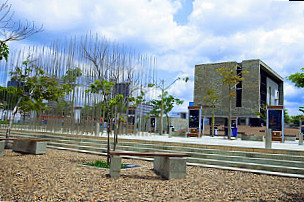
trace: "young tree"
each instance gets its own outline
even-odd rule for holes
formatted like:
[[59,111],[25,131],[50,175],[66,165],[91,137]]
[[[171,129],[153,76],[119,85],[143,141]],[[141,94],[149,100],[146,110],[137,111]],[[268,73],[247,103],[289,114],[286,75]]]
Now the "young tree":
[[117,150],[116,149],[116,146],[118,142],[118,138],[119,130],[121,125],[120,122],[124,122],[125,120],[121,115],[121,111],[123,111],[118,109],[123,109],[121,108],[125,107],[124,98],[124,96],[120,94],[117,94],[116,96],[109,101],[109,108],[112,110],[108,110],[112,112],[111,114],[110,112],[111,120],[114,119],[114,138],[113,151]]
[[253,113],[254,113],[262,120],[263,120],[264,123],[266,123],[267,119],[267,104],[262,104],[264,105],[261,105],[260,111],[253,111]]
[[80,85],[76,84],[76,81],[78,77],[82,76],[82,72],[80,68],[78,67],[74,68],[72,68],[67,70],[65,75],[62,78],[63,82],[71,87],[72,95],[72,117],[74,120],[74,111],[75,89],[76,87]]
[[289,124],[291,121],[291,119],[289,115],[288,114],[288,110],[286,109],[284,109],[284,123]]
[[171,95],[170,96],[166,90],[163,94],[158,96],[161,99],[159,100],[152,100],[151,103],[152,104],[154,105],[153,110],[149,113],[157,116],[162,115],[162,111],[164,113],[167,119],[168,131],[169,129],[170,123],[169,114],[170,110],[171,112],[175,104],[176,105],[181,105],[183,102],[183,100],[178,99]]
[[214,136],[214,132],[215,116],[215,105],[216,103],[219,99],[219,95],[216,91],[215,89],[208,89],[207,88],[206,93],[208,95],[204,96],[204,100],[206,101],[208,105],[211,105],[212,109],[212,121],[211,119],[212,132],[211,136],[213,137]]
[[60,97],[64,96],[66,92],[70,91],[70,87],[66,85],[59,86],[58,82],[53,78],[46,74],[43,69],[36,66],[29,60],[23,62],[22,67],[16,67],[14,71],[10,72],[11,80],[18,83],[18,87],[14,87],[18,96],[18,99],[14,108],[6,134],[6,138],[9,138],[10,132],[15,116],[19,109],[20,104],[24,110],[28,111],[35,110],[39,116],[39,114],[47,109],[47,104],[43,101],[57,101]]
[[[287,77],[287,79],[294,83],[296,87],[300,88],[304,88],[304,72],[299,73],[299,72],[296,73],[291,75]],[[299,110],[300,111],[304,113],[304,107],[300,107]],[[304,68],[301,68],[302,71],[304,71]]]
[[218,71],[222,77],[222,83],[228,87],[228,139],[231,139],[231,115],[232,117],[231,110],[231,101],[236,95],[237,94],[233,91],[232,90],[232,89],[237,87],[235,86],[244,80],[243,74],[245,74],[249,72],[247,71],[241,71],[238,75],[237,72],[238,65],[232,65],[230,66],[226,66],[216,69],[217,73]]
[[112,88],[113,88],[115,84],[112,82],[105,80],[100,81],[98,78],[97,80],[95,80],[93,84],[90,85],[90,89],[89,89],[86,91],[92,93],[97,94],[101,94],[102,96],[102,106],[105,111],[105,118],[107,121],[107,134],[108,138],[107,143],[107,161],[109,164],[110,160],[110,154],[109,156],[110,148],[110,132],[111,122],[110,111],[111,107],[109,104],[111,100],[111,96]]
[[[136,97],[128,97],[128,101],[130,102],[131,106],[136,107],[146,101],[144,98],[145,93],[143,92],[145,91],[140,91],[140,95],[135,98]],[[141,131],[141,121],[139,124],[139,131]],[[140,107],[140,110],[142,110],[142,107]],[[135,134],[135,129],[134,132]],[[136,126],[135,127],[136,129]]]
[[290,122],[293,123],[293,124],[298,126],[300,121],[300,118],[304,118],[304,115],[298,115],[294,116],[290,116]]
[[[163,121],[164,105],[164,97],[165,91],[171,87],[176,81],[181,79],[179,76],[177,79],[176,79],[170,84],[166,86],[165,85],[164,80],[161,80],[161,84],[160,85],[154,84],[148,84],[148,87],[155,87],[161,90],[161,96],[160,94],[161,102],[160,107],[161,105],[160,112],[160,135],[164,134],[163,133]],[[182,80],[186,82],[186,84],[189,79],[188,77],[184,77],[186,78],[182,78]]]
[[0,35],[3,35],[0,39],[0,60],[6,59],[7,61],[9,53],[9,48],[7,44],[7,42],[12,41],[17,41],[25,39],[39,32],[43,32],[43,26],[39,27],[36,26],[34,22],[32,23],[28,22],[24,23],[19,22],[21,21],[15,22],[13,19],[14,12],[11,9],[11,5],[8,4],[8,1],[3,2],[5,3],[0,4]]

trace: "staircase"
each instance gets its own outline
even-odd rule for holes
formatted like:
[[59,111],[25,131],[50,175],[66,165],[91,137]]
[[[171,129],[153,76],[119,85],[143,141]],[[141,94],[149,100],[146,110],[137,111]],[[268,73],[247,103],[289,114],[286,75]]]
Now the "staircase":
[[[119,138],[119,142],[117,146],[116,150],[142,152],[155,152],[184,153],[188,154],[187,163],[189,165],[201,166],[205,167],[225,169],[251,172],[256,173],[276,175],[301,178],[304,178],[304,151],[295,151],[272,149],[262,149],[225,146],[209,145],[193,144],[187,143],[165,142],[130,139],[125,139]],[[45,132],[41,133],[37,132],[21,131],[11,131],[11,138],[44,138],[49,140],[48,145],[49,148],[63,149],[67,150],[97,154],[102,155],[106,155],[107,141],[107,137],[80,136],[61,134],[56,134]],[[6,131],[0,130],[0,137],[4,137]],[[150,158],[139,158],[146,160],[154,160]]]

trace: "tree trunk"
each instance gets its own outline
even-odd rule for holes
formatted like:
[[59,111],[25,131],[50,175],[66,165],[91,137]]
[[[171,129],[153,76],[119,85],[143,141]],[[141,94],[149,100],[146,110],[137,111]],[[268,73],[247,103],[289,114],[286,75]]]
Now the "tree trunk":
[[161,99],[161,108],[160,123],[160,135],[164,134],[163,133],[163,107],[164,109],[163,103],[163,99],[164,91],[162,88]]
[[214,137],[214,133],[215,121],[214,108],[215,108],[213,105],[212,110],[212,118],[211,123],[212,129],[211,136]]
[[167,126],[168,130],[167,130],[169,138],[170,136],[171,138],[171,134],[170,131],[171,133],[170,128],[170,122],[169,117],[166,113],[167,122]]
[[105,111],[106,110],[102,109],[103,110],[102,114],[103,112],[102,119],[102,129],[101,133],[103,133],[100,135],[103,135],[104,129],[104,125],[105,115]]
[[228,88],[229,86],[229,95],[228,99],[229,101],[228,105],[229,103],[228,110],[228,139],[231,139],[231,98],[230,93],[231,95],[231,88],[229,84]]
[[110,163],[110,153],[109,155],[110,149],[110,131],[111,131],[110,127],[111,123],[110,124],[110,120],[108,117],[107,132],[107,136],[108,134],[107,141],[107,163]]
[[71,127],[74,129],[76,129],[75,124],[76,126],[75,119],[75,111],[74,110],[75,106],[74,108],[75,93],[75,86],[72,93],[72,105],[71,120],[72,120]]
[[115,119],[114,128],[114,142],[113,151],[117,150],[116,149],[117,140],[118,132],[118,121],[117,116],[119,116],[119,113],[117,113],[117,105],[115,106],[114,119],[115,117],[114,121]]
[[[13,110],[12,117],[11,115],[9,123],[6,133],[6,138],[7,140],[9,138],[11,129],[12,127],[15,116],[18,111],[18,107],[23,97],[20,97],[18,100],[16,105]],[[8,142],[6,139],[5,147],[6,148],[8,148]]]

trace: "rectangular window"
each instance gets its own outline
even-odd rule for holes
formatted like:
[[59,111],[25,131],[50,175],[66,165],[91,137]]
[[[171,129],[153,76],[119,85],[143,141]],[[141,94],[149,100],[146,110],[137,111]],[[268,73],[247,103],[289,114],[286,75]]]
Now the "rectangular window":
[[[236,107],[242,107],[242,82],[239,82],[236,86]],[[242,77],[242,67],[238,65],[237,68],[237,72],[236,72],[238,76]]]
[[272,94],[271,91],[271,87],[269,87],[269,100],[268,105],[269,105],[273,104],[271,102],[271,98]]

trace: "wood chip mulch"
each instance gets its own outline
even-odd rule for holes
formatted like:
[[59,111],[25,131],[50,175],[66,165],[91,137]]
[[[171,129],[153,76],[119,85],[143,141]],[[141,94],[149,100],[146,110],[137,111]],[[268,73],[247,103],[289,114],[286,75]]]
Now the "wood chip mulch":
[[109,170],[87,167],[79,167],[78,164],[82,164],[89,161],[101,160],[105,160],[105,157],[95,155],[66,151],[52,149],[48,149],[46,155],[26,155],[13,152],[5,149],[4,156],[0,157],[0,201],[304,201],[304,179],[290,178],[241,172],[207,168],[192,166],[187,166],[187,177],[183,179],[163,180],[152,171],[153,163],[139,160],[123,159],[124,163],[140,165],[143,167],[121,171],[121,176],[117,181],[108,177]]

